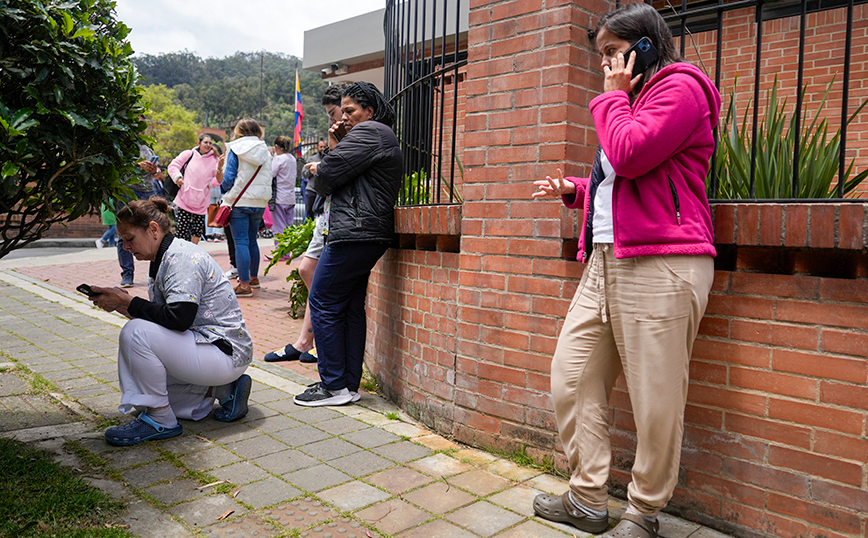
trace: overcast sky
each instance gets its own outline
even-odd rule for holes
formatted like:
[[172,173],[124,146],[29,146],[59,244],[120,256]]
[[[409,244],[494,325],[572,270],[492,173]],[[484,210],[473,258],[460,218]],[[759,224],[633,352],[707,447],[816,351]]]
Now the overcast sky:
[[213,57],[222,58],[239,51],[248,52],[264,50],[303,57],[303,45],[304,31],[383,8],[386,0],[211,0],[207,2],[184,0],[117,0],[117,17],[132,29],[128,38],[137,54],[155,54],[188,50],[204,58]]

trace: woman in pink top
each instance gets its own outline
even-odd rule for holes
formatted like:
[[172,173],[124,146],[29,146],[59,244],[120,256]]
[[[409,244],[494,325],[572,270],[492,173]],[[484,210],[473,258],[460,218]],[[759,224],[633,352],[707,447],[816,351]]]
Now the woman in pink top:
[[[677,483],[688,382],[688,363],[713,280],[713,233],[705,186],[720,106],[720,94],[705,74],[680,58],[665,20],[650,5],[634,2],[604,16],[593,34],[605,77],[603,93],[589,103],[600,146],[589,178],[555,177],[535,182],[534,198],[559,197],[569,208],[582,208],[584,224],[579,242],[579,259],[587,264],[561,331],[551,367],[552,396],[560,437],[572,472],[568,491],[558,496],[540,494],[534,501],[535,512],[545,519],[569,523],[591,534],[608,530],[608,480],[611,458],[608,399],[616,379],[624,373],[636,428],[636,452],[628,492],[629,506],[618,525],[604,536],[657,537],[657,513],[667,504]],[[645,37],[657,50],[656,56],[643,41],[646,69],[634,71],[638,56],[627,49]]]
[[199,136],[198,147],[184,151],[175,158],[168,167],[168,172],[173,181],[179,186],[179,191],[174,200],[177,236],[197,244],[200,238],[205,235],[205,217],[210,200],[210,188],[220,186],[216,176],[218,157],[212,147],[212,138],[204,134]]

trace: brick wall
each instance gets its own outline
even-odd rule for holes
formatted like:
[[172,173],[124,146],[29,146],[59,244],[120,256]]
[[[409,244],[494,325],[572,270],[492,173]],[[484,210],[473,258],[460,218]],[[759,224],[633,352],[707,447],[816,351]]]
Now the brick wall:
[[[586,31],[609,6],[605,1],[578,5],[562,0],[474,0],[470,6],[464,150],[465,173],[462,205],[396,210],[401,248],[390,250],[371,276],[367,361],[387,394],[424,423],[463,442],[551,459],[563,470],[565,464],[554,424],[549,386],[550,361],[564,315],[584,268],[574,260],[579,215],[555,201],[531,201],[532,181],[561,168],[569,175],[585,173],[597,144],[587,104],[602,88],[596,53],[588,47]],[[866,208],[857,204],[799,205],[719,205],[715,209],[718,251],[715,286],[695,349],[680,480],[669,510],[737,535],[868,537],[868,388],[868,253]],[[628,396],[621,380],[612,396],[614,466],[611,482],[615,492],[624,490],[635,444]]]

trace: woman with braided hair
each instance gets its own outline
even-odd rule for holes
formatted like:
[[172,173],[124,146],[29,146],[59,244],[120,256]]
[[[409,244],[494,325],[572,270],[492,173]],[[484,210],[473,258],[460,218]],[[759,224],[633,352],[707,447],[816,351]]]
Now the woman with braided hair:
[[394,237],[394,209],[403,172],[402,154],[391,126],[395,118],[394,111],[376,87],[366,81],[350,85],[343,93],[341,104],[342,118],[329,129],[329,151],[320,162],[306,165],[316,177],[315,188],[318,194],[326,197],[324,235],[326,245],[317,266],[309,296],[312,324],[317,347],[318,367],[321,380],[294,398],[296,404],[306,406],[342,405],[358,400],[358,390],[361,379],[366,335],[365,302],[369,275],[376,262],[387,250]]

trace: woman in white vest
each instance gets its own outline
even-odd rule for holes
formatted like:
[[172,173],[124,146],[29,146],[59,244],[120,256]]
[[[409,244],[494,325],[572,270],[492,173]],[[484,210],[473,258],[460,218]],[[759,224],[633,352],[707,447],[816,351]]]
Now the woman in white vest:
[[260,253],[257,241],[259,224],[271,195],[271,156],[267,146],[263,140],[264,131],[257,121],[251,118],[246,118],[239,121],[233,132],[233,140],[227,144],[228,154],[222,176],[223,205],[233,206],[229,223],[234,241],[239,284],[235,287],[235,292],[238,297],[252,297],[252,289],[260,287],[258,276]]

